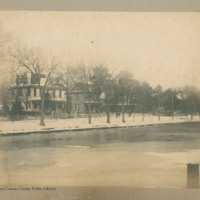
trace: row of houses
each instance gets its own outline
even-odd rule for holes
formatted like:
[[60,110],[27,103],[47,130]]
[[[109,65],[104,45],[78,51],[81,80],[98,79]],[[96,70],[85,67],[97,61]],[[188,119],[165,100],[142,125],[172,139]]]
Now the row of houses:
[[[45,112],[50,113],[54,112],[59,113],[67,112],[67,110],[70,106],[70,111],[72,115],[75,114],[83,114],[88,112],[88,107],[89,101],[88,103],[86,92],[79,87],[80,86],[75,86],[72,91],[70,91],[68,95],[66,89],[61,86],[50,85],[47,89],[45,96]],[[9,88],[11,99],[11,104],[17,100],[20,101],[22,107],[24,111],[29,112],[40,112],[41,106],[41,95],[43,87],[45,76],[36,74],[27,73],[25,74],[21,74],[16,76],[16,80],[14,84]],[[100,105],[102,113],[103,111],[105,96],[106,95],[102,94],[99,102],[95,101],[94,98],[90,100],[91,104],[91,110],[93,113],[97,113]],[[69,95],[70,99],[66,96]]]
[[[75,85],[71,91],[69,92],[68,88],[63,87],[62,84],[51,84],[46,88],[45,101],[45,110],[46,114],[61,113],[68,113],[70,116],[74,116],[83,114],[87,114],[89,109],[89,103],[91,108],[91,113],[105,113],[108,106],[105,100],[105,95],[104,91],[100,96],[100,99],[96,99],[92,94],[92,90],[90,90],[90,100],[89,102],[87,88],[80,84]],[[15,82],[9,89],[10,97],[9,109],[11,110],[14,102],[19,101],[24,112],[31,113],[40,113],[41,109],[41,96],[45,81],[45,76],[40,74],[26,73],[17,75]],[[141,111],[141,104],[137,104],[132,102],[124,102],[125,112],[136,112]],[[114,104],[110,103],[109,106],[110,112],[116,112],[116,114],[122,111],[122,104],[120,103]],[[165,113],[160,106],[159,111],[155,109],[155,113]]]
[[[100,96],[100,99],[97,100],[92,94],[91,90],[90,101],[89,103],[88,96],[88,91],[85,89],[83,89],[81,84],[77,84],[70,92],[65,88],[61,85],[54,85],[52,84],[47,87],[45,97],[45,112],[50,114],[55,113],[69,113],[70,109],[70,115],[77,115],[84,114],[88,113],[90,103],[91,111],[93,113],[98,113],[98,112],[102,113],[106,112],[105,95],[104,91]],[[21,104],[23,111],[31,113],[34,112],[40,112],[41,108],[41,96],[42,90],[44,86],[45,80],[45,76],[40,74],[27,73],[25,74],[20,74],[16,76],[16,81],[9,90],[10,91],[11,101],[10,108],[17,99]],[[121,104],[116,105],[110,105],[110,112],[120,112],[121,108]],[[125,110],[128,111],[132,105],[125,104]]]

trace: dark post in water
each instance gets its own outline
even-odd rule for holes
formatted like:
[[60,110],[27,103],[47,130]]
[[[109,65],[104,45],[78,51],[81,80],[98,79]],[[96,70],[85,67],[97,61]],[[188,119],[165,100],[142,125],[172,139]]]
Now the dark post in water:
[[187,163],[187,188],[199,188],[199,164],[193,164],[189,163],[188,165]]

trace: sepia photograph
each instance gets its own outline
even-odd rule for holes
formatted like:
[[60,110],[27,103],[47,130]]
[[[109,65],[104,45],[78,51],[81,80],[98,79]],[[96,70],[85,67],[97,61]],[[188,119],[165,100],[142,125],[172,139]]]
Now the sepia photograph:
[[196,12],[134,12],[74,11],[51,11],[0,10],[0,195],[0,199],[18,199],[22,195],[24,199],[61,199],[69,200],[74,199],[111,200],[132,199],[136,200],[153,199],[157,200],[162,199],[199,199],[200,125],[200,14]]

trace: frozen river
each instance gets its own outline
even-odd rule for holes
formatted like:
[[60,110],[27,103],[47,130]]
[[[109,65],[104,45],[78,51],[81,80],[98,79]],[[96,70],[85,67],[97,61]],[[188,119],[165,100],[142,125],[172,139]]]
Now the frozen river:
[[14,136],[0,137],[0,186],[54,186],[61,187],[66,186],[85,187],[89,186],[134,187],[177,187],[186,188],[186,163],[200,163],[200,123],[185,123],[181,124],[162,125],[150,127],[126,128],[97,130],[74,132],[46,133]]

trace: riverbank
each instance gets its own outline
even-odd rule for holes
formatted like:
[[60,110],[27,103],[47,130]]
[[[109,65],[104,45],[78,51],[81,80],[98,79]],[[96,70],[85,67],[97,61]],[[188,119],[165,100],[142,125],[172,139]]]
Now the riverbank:
[[0,120],[0,136],[13,135],[26,134],[46,132],[72,131],[88,130],[97,129],[118,128],[127,127],[150,126],[162,124],[176,123],[195,122],[200,121],[199,116],[194,116],[192,120],[190,116],[179,117],[181,116],[175,116],[173,120],[170,116],[161,116],[159,121],[158,116],[146,115],[143,120],[142,115],[136,115],[131,117],[127,116],[125,117],[126,121],[125,123],[122,123],[121,117],[111,116],[111,123],[106,123],[106,116],[92,118],[92,124],[89,124],[87,118],[60,119],[45,119],[45,126],[39,126],[39,118],[35,119],[19,121],[14,121],[14,122],[3,119]]

